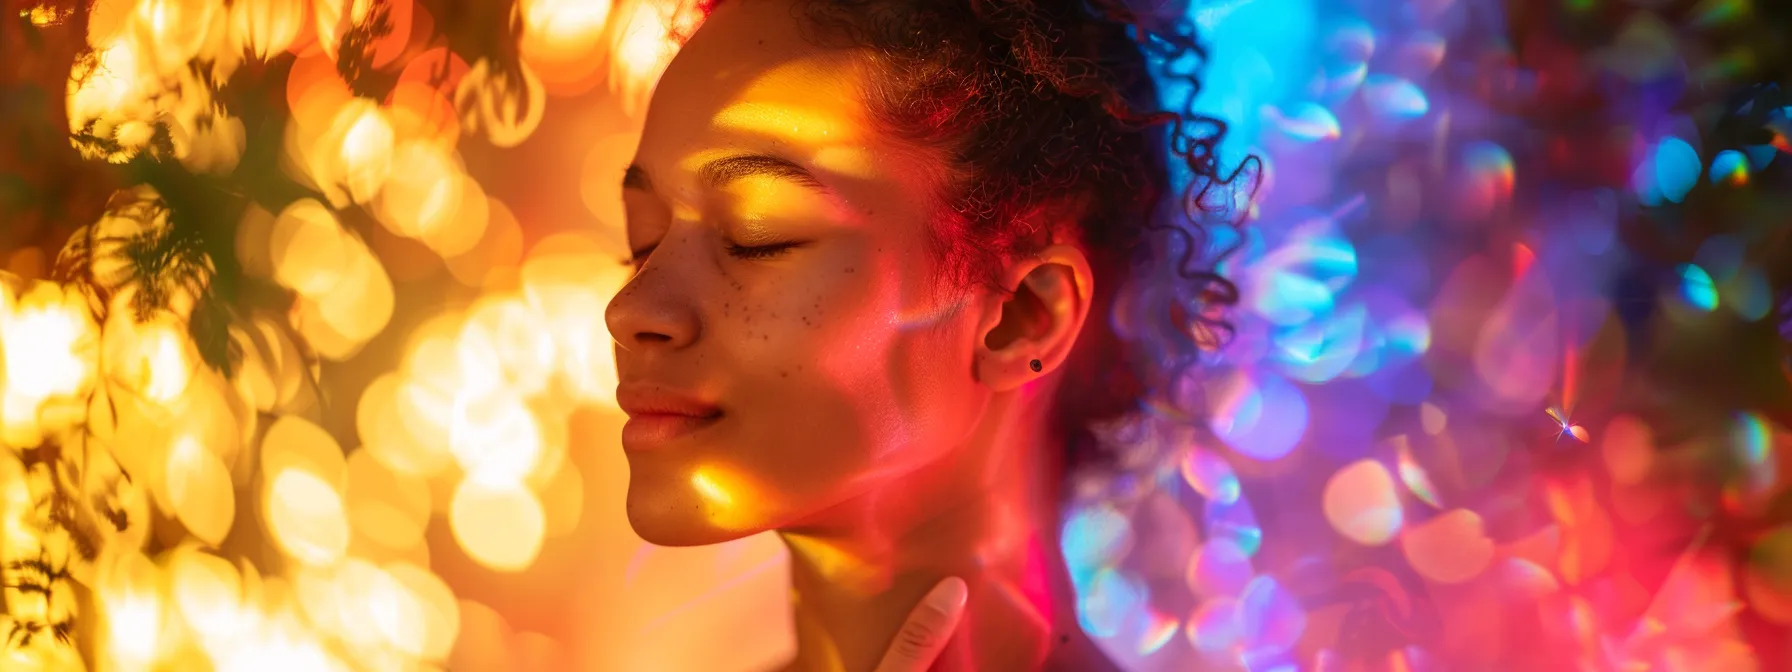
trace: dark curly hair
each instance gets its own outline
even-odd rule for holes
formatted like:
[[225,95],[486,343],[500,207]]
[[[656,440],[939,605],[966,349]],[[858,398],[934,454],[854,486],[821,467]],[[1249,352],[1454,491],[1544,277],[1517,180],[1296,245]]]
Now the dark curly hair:
[[[1215,152],[1226,125],[1191,110],[1200,82],[1194,72],[1205,57],[1180,2],[1132,0],[1146,9],[1111,0],[799,0],[794,7],[810,38],[820,45],[862,48],[879,68],[867,103],[876,122],[891,135],[946,151],[953,161],[929,244],[949,286],[995,285],[1003,261],[1049,246],[1054,239],[1082,241],[1098,277],[1091,318],[1066,365],[1066,377],[1076,383],[1058,396],[1054,415],[1075,466],[1103,456],[1087,427],[1169,398],[1185,371],[1229,331],[1222,309],[1237,302],[1237,287],[1201,263],[1210,258],[1209,225],[1238,223],[1237,192],[1255,187],[1255,160],[1223,176]],[[1157,78],[1185,85],[1186,99],[1166,111]]]

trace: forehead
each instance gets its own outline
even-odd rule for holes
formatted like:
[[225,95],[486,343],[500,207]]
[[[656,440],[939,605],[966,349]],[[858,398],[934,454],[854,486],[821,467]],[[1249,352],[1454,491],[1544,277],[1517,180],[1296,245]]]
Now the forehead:
[[693,186],[698,166],[743,151],[776,155],[805,166],[862,214],[875,211],[895,217],[925,218],[940,202],[941,187],[953,177],[945,151],[892,137],[873,124],[865,101],[879,71],[866,50],[817,46],[809,40],[790,0],[729,0],[720,4],[672,62],[653,94],[635,162],[654,176],[653,181],[681,194]]
[[733,0],[721,3],[674,60],[657,86],[649,111],[643,142],[676,151],[700,144],[728,143],[814,151],[863,145],[867,141],[864,99],[867,65],[859,51],[817,47],[804,38],[787,0]]

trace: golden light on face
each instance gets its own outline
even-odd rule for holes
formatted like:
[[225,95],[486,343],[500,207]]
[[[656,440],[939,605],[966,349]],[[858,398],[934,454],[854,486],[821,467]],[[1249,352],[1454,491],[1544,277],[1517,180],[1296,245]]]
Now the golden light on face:
[[[667,393],[717,408],[720,414],[697,429],[650,441],[623,439],[630,466],[628,510],[635,531],[656,544],[710,544],[820,516],[940,457],[969,434],[988,390],[971,378],[974,316],[936,290],[927,240],[939,189],[934,177],[943,158],[874,130],[864,94],[872,84],[873,65],[854,52],[825,50],[806,41],[787,8],[722,4],[679,54],[658,83],[624,192],[630,248],[640,257],[638,271],[607,309],[621,388],[646,397]],[[931,317],[918,327],[913,315]]]

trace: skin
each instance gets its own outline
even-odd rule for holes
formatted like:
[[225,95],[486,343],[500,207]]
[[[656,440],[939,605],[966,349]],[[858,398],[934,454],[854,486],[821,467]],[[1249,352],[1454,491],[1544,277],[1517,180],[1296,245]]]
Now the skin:
[[1057,541],[1061,448],[1045,423],[1061,365],[1086,321],[1093,279],[1086,256],[1075,244],[1059,242],[1001,268],[1001,290],[943,286],[926,245],[929,217],[938,206],[947,165],[941,152],[888,138],[869,123],[862,92],[875,81],[875,68],[859,51],[818,48],[804,38],[786,0],[738,0],[722,4],[678,55],[658,85],[624,193],[636,274],[606,310],[622,386],[676,391],[718,406],[723,414],[713,425],[658,446],[624,445],[631,470],[626,503],[630,524],[645,540],[662,545],[712,544],[775,529],[790,550],[798,654],[788,670],[872,670],[920,599],[946,576],[964,577],[969,588],[964,616],[933,670],[1112,669],[1076,625],[1072,592]]

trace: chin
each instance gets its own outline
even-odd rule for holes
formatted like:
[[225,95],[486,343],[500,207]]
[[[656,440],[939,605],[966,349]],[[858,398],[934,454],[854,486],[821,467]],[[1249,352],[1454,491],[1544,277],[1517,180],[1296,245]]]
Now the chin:
[[673,488],[644,484],[639,479],[631,478],[626,499],[627,520],[637,536],[650,543],[660,546],[677,547],[719,544],[746,537],[769,528],[756,525],[721,525],[718,521],[741,513],[733,510],[716,510],[715,505],[687,492],[670,492]]

